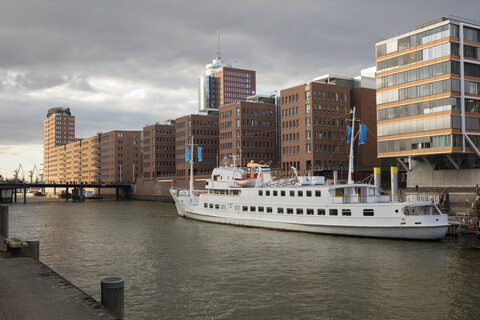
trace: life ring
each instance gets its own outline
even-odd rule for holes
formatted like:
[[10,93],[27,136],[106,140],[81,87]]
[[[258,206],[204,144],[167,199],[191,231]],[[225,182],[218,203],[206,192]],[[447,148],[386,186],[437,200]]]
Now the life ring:
[[296,184],[298,181],[297,179],[293,179],[292,178],[291,183],[292,186]]
[[197,198],[200,194],[201,193],[196,193],[195,195]]
[[474,229],[476,225],[475,221],[471,219],[471,220],[468,221],[468,225],[470,229],[471,228]]
[[398,196],[398,201],[401,203],[405,202],[405,197],[403,196]]

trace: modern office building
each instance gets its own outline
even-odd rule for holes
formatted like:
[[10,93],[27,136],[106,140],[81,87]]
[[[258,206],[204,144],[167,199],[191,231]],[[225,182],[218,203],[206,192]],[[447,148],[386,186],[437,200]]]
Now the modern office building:
[[204,74],[198,79],[198,100],[199,112],[203,113],[208,112],[213,110],[218,111],[219,107],[226,104],[244,100],[248,97],[256,93],[256,82],[255,71],[237,68],[233,68],[230,64],[226,64],[221,58],[220,49],[218,49],[216,58],[211,63],[206,65]]
[[276,163],[276,110],[274,102],[274,98],[267,97],[264,99],[258,98],[257,101],[242,101],[225,105],[219,109],[219,151],[220,159],[226,163],[231,161],[231,156],[236,155],[241,161],[236,163],[244,165],[250,161],[269,163],[274,167]]
[[475,186],[480,179],[480,23],[459,18],[440,18],[415,27],[413,31],[376,43],[376,61],[378,144],[378,156],[382,158],[396,158],[408,172],[408,186],[443,187]]
[[[218,151],[219,143],[218,114],[210,115],[204,115],[192,114],[175,119],[175,143],[176,165],[176,185],[182,187],[187,187],[189,183],[190,173],[190,165],[186,157],[186,148],[188,147],[194,160],[194,179],[204,179],[209,177],[214,168],[219,164],[219,156]],[[198,147],[202,147],[202,162],[198,158]],[[194,145],[193,152],[191,149],[191,142],[192,136]]]
[[153,181],[159,177],[168,177],[172,178],[175,174],[175,127],[174,123],[159,124],[157,123],[143,128],[143,179]]

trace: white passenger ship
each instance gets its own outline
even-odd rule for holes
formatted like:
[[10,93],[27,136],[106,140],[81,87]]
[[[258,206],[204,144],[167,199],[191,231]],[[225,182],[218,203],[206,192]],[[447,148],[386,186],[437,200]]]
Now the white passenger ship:
[[[349,179],[348,184],[331,183],[320,176],[298,176],[294,167],[295,178],[273,181],[269,166],[251,163],[246,169],[235,165],[214,168],[211,178],[206,183],[206,190],[196,191],[192,187],[193,175],[190,176],[190,190],[183,190],[174,188],[170,190],[180,216],[203,221],[244,226],[328,234],[371,237],[430,240],[444,238],[448,229],[448,216],[438,209],[438,194],[380,195],[376,185],[354,183],[351,179],[353,171],[353,146],[350,151]],[[352,146],[354,139],[354,124],[352,124]]]

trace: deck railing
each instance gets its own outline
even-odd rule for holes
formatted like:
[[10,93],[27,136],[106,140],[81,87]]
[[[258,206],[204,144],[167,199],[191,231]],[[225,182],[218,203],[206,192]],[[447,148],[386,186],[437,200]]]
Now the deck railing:
[[423,194],[408,194],[386,195],[371,195],[365,196],[361,195],[349,196],[338,196],[334,197],[334,203],[339,204],[369,203],[397,203],[426,202],[430,202],[436,204],[439,202],[439,195],[431,193],[425,193]]

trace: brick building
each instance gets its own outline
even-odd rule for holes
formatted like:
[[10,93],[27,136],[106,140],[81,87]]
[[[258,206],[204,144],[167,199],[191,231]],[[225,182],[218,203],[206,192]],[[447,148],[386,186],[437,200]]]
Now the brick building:
[[147,180],[154,180],[158,177],[173,177],[175,174],[175,167],[176,163],[175,154],[175,126],[173,123],[167,124],[157,124],[143,127],[143,178]]
[[[141,150],[141,131],[125,131],[117,130],[105,133],[100,133],[95,136],[84,139],[74,139],[74,127],[75,121],[68,108],[51,108],[44,123],[44,182],[51,182],[93,183],[100,182],[106,183],[117,182],[132,182],[142,173]],[[56,129],[56,134],[51,133]]]
[[[195,179],[203,179],[210,176],[211,172],[218,165],[219,132],[218,125],[219,119],[218,115],[204,115],[192,114],[175,119],[175,139],[176,169],[176,180],[177,186],[188,186],[188,182],[190,174],[190,165],[186,159],[186,147],[190,147],[191,139],[192,135],[195,143],[193,154],[195,160],[194,169]],[[200,163],[198,160],[198,146],[203,148],[202,155],[203,159]]]
[[283,176],[292,175],[291,166],[295,167],[300,174],[305,174],[309,171],[316,175],[321,173],[327,176],[330,171],[346,168],[345,164],[348,157],[348,151],[345,138],[346,132],[345,125],[349,115],[350,90],[346,87],[320,83],[312,82],[311,83],[281,90],[280,94],[281,114],[282,168]]
[[276,154],[276,128],[275,105],[270,103],[250,101],[242,101],[235,103],[228,104],[219,108],[219,151],[220,159],[230,159],[230,155],[238,155],[242,160],[242,165],[251,160],[267,162],[271,162],[275,166]]

